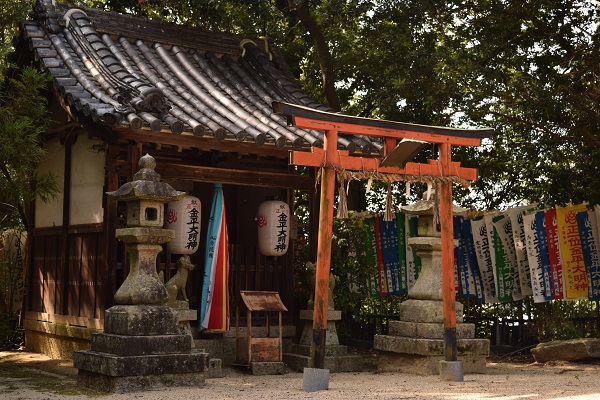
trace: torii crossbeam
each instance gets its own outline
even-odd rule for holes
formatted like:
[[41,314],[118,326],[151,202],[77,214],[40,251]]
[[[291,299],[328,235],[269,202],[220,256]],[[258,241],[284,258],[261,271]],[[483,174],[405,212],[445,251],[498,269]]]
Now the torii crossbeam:
[[[323,149],[312,148],[312,152],[290,151],[290,165],[322,167],[315,292],[314,296],[313,339],[311,350],[311,368],[324,368],[327,318],[334,194],[336,169],[363,171],[376,171],[381,174],[388,174],[456,178],[467,180],[476,180],[478,171],[472,168],[465,168],[451,160],[451,146],[480,146],[482,138],[491,137],[492,129],[458,129],[411,124],[355,117],[321,111],[281,102],[273,102],[274,112],[288,116],[288,124],[301,128],[325,131]],[[442,284],[444,317],[445,361],[457,361],[457,356],[454,269],[453,219],[452,210],[452,181],[440,179],[440,214],[442,253]],[[393,166],[382,166],[382,158],[369,158],[353,156],[346,151],[337,151],[338,133],[384,137],[383,156],[387,156],[401,139],[414,139],[438,145],[439,158],[426,164],[409,162],[402,168]]]

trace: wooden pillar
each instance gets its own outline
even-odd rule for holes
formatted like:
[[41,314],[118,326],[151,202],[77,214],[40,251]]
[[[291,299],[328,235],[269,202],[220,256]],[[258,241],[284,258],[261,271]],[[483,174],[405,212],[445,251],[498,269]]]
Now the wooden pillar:
[[[65,154],[64,174],[63,187],[63,192],[62,225],[60,243],[60,247],[58,251],[59,261],[59,270],[63,277],[61,290],[67,295],[61,298],[62,304],[54,304],[52,308],[53,313],[60,314],[69,315],[68,307],[69,299],[74,295],[70,291],[68,282],[73,279],[69,274],[69,267],[68,263],[69,251],[68,230],[70,223],[71,191],[72,161],[72,147],[77,138],[76,135],[69,135],[64,142]],[[51,305],[45,304],[44,306],[47,308]]]
[[[444,321],[445,353],[445,361],[457,361],[456,312],[454,270],[454,244],[453,223],[452,200],[452,182],[440,182],[440,216],[442,251],[441,257],[442,265],[442,290]],[[442,177],[446,177],[451,175],[451,145],[448,143],[443,143],[439,145],[439,162],[441,166]]]
[[[116,277],[117,257],[118,248],[115,233],[117,228],[118,210],[118,203],[110,199],[104,194],[103,201],[104,207],[103,226],[102,241],[103,245],[102,256],[104,279],[104,288],[102,294],[102,309],[107,309],[114,305],[114,295],[117,289]],[[115,191],[119,188],[119,169],[117,165],[120,149],[118,144],[110,144],[107,149],[105,165],[106,171],[104,193]],[[100,319],[104,319],[104,312],[102,312]]]
[[330,166],[336,162],[338,135],[337,131],[330,130],[325,132],[324,146],[325,152],[325,165],[322,169],[321,178],[321,191],[319,216],[318,245],[314,302],[313,319],[313,335],[311,349],[311,368],[324,368],[327,320],[328,296],[331,252],[331,245],[333,218],[333,209],[335,182],[335,170]]

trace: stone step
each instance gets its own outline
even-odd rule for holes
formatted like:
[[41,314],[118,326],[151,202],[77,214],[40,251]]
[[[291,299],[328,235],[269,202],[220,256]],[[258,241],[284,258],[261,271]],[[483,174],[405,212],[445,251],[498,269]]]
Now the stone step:
[[196,352],[138,356],[121,356],[113,354],[95,352],[89,350],[79,351],[74,353],[74,367],[78,369],[109,376],[131,376],[187,373],[204,372],[208,369],[208,354]]
[[[388,336],[398,336],[415,338],[434,339],[444,339],[444,327],[443,323],[411,322],[407,321],[388,321]],[[472,339],[475,335],[475,324],[457,323],[456,330],[457,338],[462,339]]]
[[[389,352],[415,355],[430,356],[444,356],[444,351],[445,341],[438,339],[424,339],[407,337],[384,335],[376,335],[374,339],[374,349]],[[486,339],[457,339],[457,349],[458,355],[468,354],[480,356],[484,358],[489,355],[489,341]]]
[[[324,362],[324,368],[330,370],[330,372],[352,372],[375,371],[377,367],[376,357],[366,357],[363,355],[347,355],[341,356],[326,356]],[[310,365],[310,357],[304,355],[289,353],[283,353],[283,359],[288,368],[301,372]]]
[[[412,322],[439,323],[444,323],[444,317],[443,302],[440,300],[422,300],[410,299],[405,301],[400,305],[399,312],[399,320],[403,321]],[[455,305],[456,309],[456,319],[457,323],[463,323],[463,305],[457,302]]]
[[132,335],[136,336],[151,335],[164,335],[179,334],[178,320],[176,315],[169,306],[143,305],[118,305],[110,308],[105,312],[104,329],[104,333],[119,335]]
[[163,354],[178,353],[189,353],[192,348],[192,338],[188,335],[167,335],[145,336],[119,335],[100,333],[92,334],[91,341],[91,350],[100,353],[107,353],[122,356],[137,356]]
[[283,362],[252,362],[250,366],[251,373],[254,375],[282,375],[285,371],[285,366]]
[[[344,356],[348,354],[346,346],[340,345],[325,345],[325,356]],[[310,356],[311,350],[311,346],[302,344],[292,344],[285,349],[286,352],[291,353],[299,354],[305,356]]]

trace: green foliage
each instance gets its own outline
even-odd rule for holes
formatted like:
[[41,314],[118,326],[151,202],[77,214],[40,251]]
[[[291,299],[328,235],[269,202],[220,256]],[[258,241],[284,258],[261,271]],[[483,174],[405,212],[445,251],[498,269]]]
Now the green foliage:
[[24,293],[24,256],[26,236],[17,231],[12,230],[0,231],[0,274],[0,349],[19,347],[21,340],[19,333],[17,329],[18,327],[21,305]]
[[7,56],[13,49],[13,37],[17,34],[19,22],[25,19],[32,6],[33,1],[22,1],[11,0],[0,2],[0,76],[4,76],[6,70],[9,66]]
[[334,290],[335,304],[337,309],[356,315],[366,312],[368,307],[368,302],[364,301],[368,298],[368,287],[367,282],[375,270],[367,264],[365,251],[366,245],[366,229],[362,224],[360,219],[334,219],[332,242],[332,250],[330,267],[336,278],[336,284]]
[[50,78],[30,67],[24,67],[18,79],[11,79],[8,89],[0,98],[0,187],[6,188],[0,194],[0,222],[3,227],[13,227],[28,226],[25,218],[27,206],[39,195],[44,201],[53,196],[58,190],[57,184],[51,173],[39,173],[36,169],[38,163],[45,153],[41,145],[41,139],[48,122],[47,102],[44,93]]
[[600,48],[596,32],[597,6],[590,2],[532,0],[527,2],[488,0],[483,2],[394,0],[379,1],[360,35],[369,43],[362,61],[367,67],[361,68],[374,85],[362,89],[354,104],[355,113],[370,110],[369,116],[437,125],[487,125],[495,129],[494,139],[481,149],[456,149],[454,156],[466,166],[480,168],[481,178],[470,192],[461,191],[457,199],[467,205],[474,203],[481,208],[492,209],[522,202],[564,203],[585,200],[597,203],[600,195],[598,183],[591,179],[599,168],[597,127],[600,121],[598,106],[597,64],[589,61],[597,58]]
[[528,301],[526,303],[532,323],[528,326],[529,331],[541,342],[556,340],[564,340],[576,338],[592,337],[594,330],[596,338],[600,333],[596,330],[598,322],[597,318],[598,314],[597,304],[586,300],[580,300],[576,301],[555,301],[537,304]]

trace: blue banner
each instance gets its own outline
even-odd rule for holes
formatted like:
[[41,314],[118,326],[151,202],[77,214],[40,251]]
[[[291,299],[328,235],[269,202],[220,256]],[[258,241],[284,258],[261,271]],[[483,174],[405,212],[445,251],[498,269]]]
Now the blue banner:
[[478,302],[485,302],[485,293],[483,279],[478,264],[471,227],[471,219],[464,218],[461,223],[461,228],[464,240],[465,240],[465,247],[468,266],[475,285],[475,294]]
[[576,216],[579,230],[583,257],[585,262],[586,270],[588,277],[589,290],[588,291],[588,296],[590,300],[600,300],[600,257],[599,250],[596,244],[597,242],[594,234],[593,225],[595,225],[591,219],[595,219],[595,215],[591,212],[584,211],[586,212],[578,212]]
[[454,216],[454,234],[458,244],[456,251],[457,256],[456,261],[459,277],[461,293],[464,297],[473,297],[475,294],[475,290],[471,286],[470,272],[468,264],[466,242],[462,229],[462,224],[464,220],[464,216]]
[[381,238],[381,246],[383,258],[384,268],[386,272],[386,276],[388,281],[388,295],[396,295],[401,294],[401,282],[399,265],[398,246],[398,230],[396,220],[386,221],[383,219],[383,215],[378,216],[379,222]]
[[551,273],[550,260],[548,252],[545,218],[545,212],[542,210],[535,212],[536,231],[542,264],[542,268],[544,289],[543,293],[545,300],[553,300],[553,294],[551,280]]

